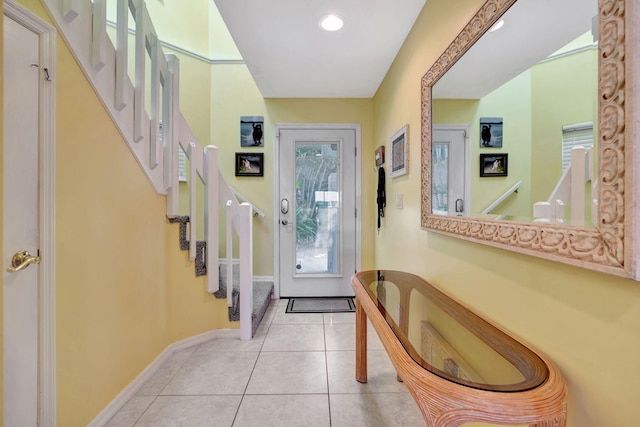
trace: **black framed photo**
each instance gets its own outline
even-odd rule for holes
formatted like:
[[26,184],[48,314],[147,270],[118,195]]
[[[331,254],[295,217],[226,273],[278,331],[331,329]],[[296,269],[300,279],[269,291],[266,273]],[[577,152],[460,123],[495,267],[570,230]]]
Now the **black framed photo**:
[[240,138],[240,143],[241,147],[264,147],[264,120],[263,116],[240,116],[240,129],[241,133]]
[[235,176],[239,176],[252,177],[250,176],[260,177],[264,176],[264,153],[241,153],[237,152],[235,155]]
[[480,119],[480,148],[503,148],[503,117],[484,117]]
[[508,176],[508,153],[484,153],[480,155],[480,177],[503,177]]

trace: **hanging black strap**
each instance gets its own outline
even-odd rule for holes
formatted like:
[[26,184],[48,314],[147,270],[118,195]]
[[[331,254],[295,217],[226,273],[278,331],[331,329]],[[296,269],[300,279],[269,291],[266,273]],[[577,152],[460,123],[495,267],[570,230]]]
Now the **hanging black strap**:
[[384,169],[381,165],[378,170],[378,178],[377,197],[378,219],[377,225],[379,230],[381,226],[381,218],[384,217],[384,209],[386,205],[385,180],[385,173]]

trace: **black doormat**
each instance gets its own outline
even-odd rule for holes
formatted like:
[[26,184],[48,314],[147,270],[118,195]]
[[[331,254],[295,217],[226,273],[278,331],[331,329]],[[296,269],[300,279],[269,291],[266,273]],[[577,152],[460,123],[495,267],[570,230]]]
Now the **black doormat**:
[[355,312],[355,306],[352,298],[348,297],[334,297],[330,298],[290,298],[287,306],[286,313],[328,313],[351,312]]

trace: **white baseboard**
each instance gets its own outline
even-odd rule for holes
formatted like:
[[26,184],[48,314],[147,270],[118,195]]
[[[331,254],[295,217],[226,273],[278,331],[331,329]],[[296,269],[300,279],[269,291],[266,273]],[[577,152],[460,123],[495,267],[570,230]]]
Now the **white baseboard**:
[[217,337],[224,337],[239,336],[239,330],[235,329],[222,329],[218,330],[214,330],[185,339],[171,344],[150,364],[121,392],[98,414],[95,419],[88,424],[88,427],[102,427],[124,406],[153,375],[174,353],[205,342]]

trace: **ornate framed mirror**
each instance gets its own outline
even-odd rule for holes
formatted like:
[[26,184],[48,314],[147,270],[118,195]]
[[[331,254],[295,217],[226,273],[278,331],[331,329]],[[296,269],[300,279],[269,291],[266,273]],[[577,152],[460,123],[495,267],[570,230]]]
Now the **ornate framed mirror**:
[[[433,175],[432,159],[434,155],[433,131],[434,105],[433,88],[443,77],[516,3],[533,2],[538,0],[487,0],[422,78],[421,183],[421,227],[427,230],[454,236],[480,243],[625,277],[634,277],[633,240],[634,225],[632,219],[635,214],[633,203],[633,155],[637,157],[631,143],[636,133],[632,110],[639,97],[634,92],[634,78],[632,68],[637,49],[632,40],[639,34],[632,22],[637,24],[639,12],[634,9],[633,0],[598,0],[593,23],[597,61],[594,94],[594,113],[596,117],[594,129],[594,144],[597,148],[597,157],[594,163],[596,186],[592,196],[596,201],[591,220],[592,225],[570,225],[565,221],[548,221],[506,220],[484,215],[448,216],[432,205]],[[538,25],[540,34],[553,26]],[[471,123],[471,128],[478,128],[476,138],[481,132],[477,123]],[[508,159],[513,164],[517,157],[512,154]],[[508,123],[504,122],[504,134],[506,139]],[[496,178],[476,178],[472,179],[492,180],[496,183]],[[485,153],[481,141],[478,152]],[[473,138],[471,144],[478,144],[477,139]],[[530,47],[525,42],[522,49]]]

